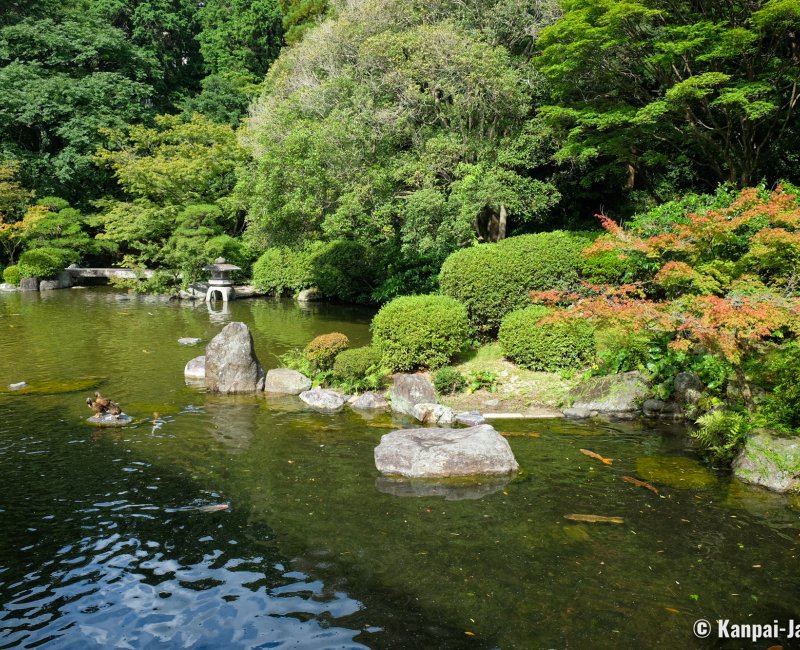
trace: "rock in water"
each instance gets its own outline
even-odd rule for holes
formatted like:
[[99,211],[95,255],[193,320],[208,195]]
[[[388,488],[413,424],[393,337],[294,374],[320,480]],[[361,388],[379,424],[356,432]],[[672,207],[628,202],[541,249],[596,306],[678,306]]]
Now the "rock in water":
[[23,278],[20,280],[19,291],[39,291],[39,279],[30,277],[32,278]]
[[486,424],[473,427],[456,429],[446,428],[428,428],[399,430],[383,436],[374,453],[376,468],[384,474],[405,476],[411,478],[442,478],[458,476],[510,474],[518,470],[519,466],[507,441],[491,425]]
[[185,365],[184,374],[186,379],[201,380],[205,380],[205,366],[206,356],[200,356],[192,359]]
[[631,417],[640,410],[642,402],[648,397],[650,391],[644,378],[640,372],[632,371],[615,375],[590,378],[578,385],[570,394],[574,401],[571,408],[564,409],[564,414],[569,417],[590,417],[598,415],[609,415],[619,417]]
[[201,342],[202,338],[192,337],[184,337],[178,339],[178,343],[182,345],[191,346],[195,345]]
[[330,412],[337,411],[342,408],[346,401],[344,396],[335,391],[328,390],[317,387],[312,390],[302,392],[299,396],[302,401],[313,408],[317,410]]
[[249,393],[263,390],[265,374],[255,353],[252,336],[247,326],[240,322],[231,322],[211,340],[206,349],[205,360],[205,385],[209,391],[223,393]]
[[376,392],[368,391],[350,401],[351,408],[358,410],[382,409],[386,409],[390,406],[387,401],[383,396]]
[[451,408],[439,404],[431,403],[421,403],[415,405],[412,410],[413,415],[421,422],[427,424],[442,424],[447,425],[452,424],[455,420],[455,414]]
[[740,480],[765,487],[776,492],[800,492],[800,441],[794,438],[782,438],[762,431],[747,440],[744,448],[732,464],[734,475]]
[[485,424],[486,420],[482,414],[478,411],[470,411],[468,412],[462,412],[457,414],[455,418],[455,422],[468,426],[475,426]]
[[107,413],[102,413],[104,414],[92,416],[87,418],[87,422],[98,426],[123,426],[131,423],[133,419],[132,417],[124,413],[119,414],[118,416],[113,416]]
[[436,394],[433,386],[429,380],[422,375],[412,374],[395,374],[393,378],[393,383],[390,393],[391,406],[393,411],[397,411],[413,417],[417,417],[414,412],[414,408],[417,404],[437,402]]
[[24,381],[20,381],[22,382],[13,383],[8,385],[9,390],[20,390],[25,388],[29,385]]
[[310,379],[298,371],[286,368],[279,368],[269,370],[266,375],[264,390],[265,392],[297,395],[311,388],[312,384]]

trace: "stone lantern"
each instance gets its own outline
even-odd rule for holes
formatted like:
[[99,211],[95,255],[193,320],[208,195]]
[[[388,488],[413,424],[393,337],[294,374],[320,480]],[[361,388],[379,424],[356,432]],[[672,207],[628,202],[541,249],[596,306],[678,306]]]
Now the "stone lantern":
[[226,263],[225,258],[219,257],[212,264],[205,266],[203,270],[211,273],[211,277],[206,296],[206,303],[214,300],[214,294],[218,293],[224,303],[235,298],[233,281],[229,275],[234,271],[241,270],[240,267]]

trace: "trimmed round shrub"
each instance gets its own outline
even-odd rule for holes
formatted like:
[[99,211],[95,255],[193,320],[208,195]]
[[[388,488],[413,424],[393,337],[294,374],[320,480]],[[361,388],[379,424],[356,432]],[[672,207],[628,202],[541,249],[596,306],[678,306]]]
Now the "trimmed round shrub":
[[372,346],[365,346],[357,348],[341,351],[336,357],[333,366],[333,375],[335,379],[345,382],[357,382],[365,377],[370,369],[379,365],[381,361],[381,355],[379,350]]
[[19,258],[18,265],[20,277],[35,277],[41,279],[53,278],[70,264],[76,262],[78,257],[74,252],[65,249],[44,247],[25,251]]
[[469,323],[465,307],[453,298],[439,295],[401,296],[386,304],[375,316],[371,326],[375,343],[381,350],[383,363],[391,369],[397,371],[409,370],[420,367],[437,368],[446,364],[464,345],[471,338],[473,331]]
[[253,282],[257,289],[279,296],[289,292],[293,293],[312,286],[313,282],[313,276],[311,262],[311,253],[307,250],[295,250],[284,247],[268,248],[253,265]]
[[540,322],[551,310],[537,305],[510,313],[504,320],[500,328],[499,339],[506,357],[525,368],[540,371],[556,371],[564,369],[579,369],[594,359],[596,351],[595,335],[592,325],[583,319],[566,317],[559,320]]
[[307,360],[320,370],[327,370],[331,368],[337,355],[349,347],[349,340],[347,336],[341,333],[334,332],[315,337],[306,347],[304,353]]
[[443,293],[458,300],[466,306],[471,323],[482,337],[489,338],[496,334],[504,315],[529,304],[529,293],[533,290],[569,289],[578,283],[582,264],[581,250],[591,241],[591,235],[577,232],[555,231],[509,238],[494,244],[482,244],[457,251],[445,260],[440,273],[440,286]]
[[3,270],[3,278],[6,283],[12,284],[18,286],[20,282],[21,277],[19,269],[17,265],[10,265]]
[[440,369],[434,374],[433,383],[436,390],[440,395],[451,394],[462,391],[466,388],[467,381],[463,374],[453,367],[445,367]]

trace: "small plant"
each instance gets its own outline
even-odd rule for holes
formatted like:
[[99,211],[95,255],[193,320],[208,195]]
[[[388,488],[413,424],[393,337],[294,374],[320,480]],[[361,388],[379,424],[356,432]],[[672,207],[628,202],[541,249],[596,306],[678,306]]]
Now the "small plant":
[[485,389],[491,393],[495,393],[497,386],[497,375],[494,371],[486,370],[482,370],[478,371],[473,371],[468,374],[467,381],[467,393],[471,394],[481,389]]
[[741,449],[751,429],[750,420],[746,415],[732,411],[718,410],[706,414],[697,419],[697,424],[701,427],[690,435],[697,440],[704,450],[716,461],[728,464],[734,459]]
[[3,278],[6,283],[12,284],[18,286],[20,282],[21,277],[18,265],[10,265],[3,270]]
[[386,378],[390,372],[382,366],[380,352],[373,346],[363,347],[345,350],[338,354],[333,364],[332,373],[333,382],[346,392],[362,392],[368,390],[378,390],[386,384]]
[[337,355],[349,347],[349,340],[347,336],[341,333],[335,332],[318,336],[311,341],[305,348],[305,357],[312,365],[317,370],[331,370]]
[[452,394],[462,391],[467,385],[467,380],[461,372],[454,368],[448,366],[440,369],[434,374],[433,383],[436,390],[440,395]]

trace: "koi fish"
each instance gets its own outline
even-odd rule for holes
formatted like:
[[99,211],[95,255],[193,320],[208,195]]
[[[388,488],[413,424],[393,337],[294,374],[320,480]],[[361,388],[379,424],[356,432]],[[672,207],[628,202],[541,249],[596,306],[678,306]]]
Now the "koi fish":
[[614,516],[606,516],[586,514],[569,514],[564,516],[564,518],[573,521],[589,523],[600,523],[623,524],[624,520],[623,518]]
[[198,507],[198,510],[205,513],[211,513],[215,512],[228,510],[230,506],[227,504],[213,504],[209,505]]
[[645,488],[653,492],[654,494],[659,495],[659,490],[652,485],[644,481],[642,481],[631,476],[623,476],[622,480],[635,486]]
[[600,461],[606,465],[610,465],[613,463],[613,459],[609,458],[602,457],[602,456],[592,451],[585,449],[578,450],[585,455]]

